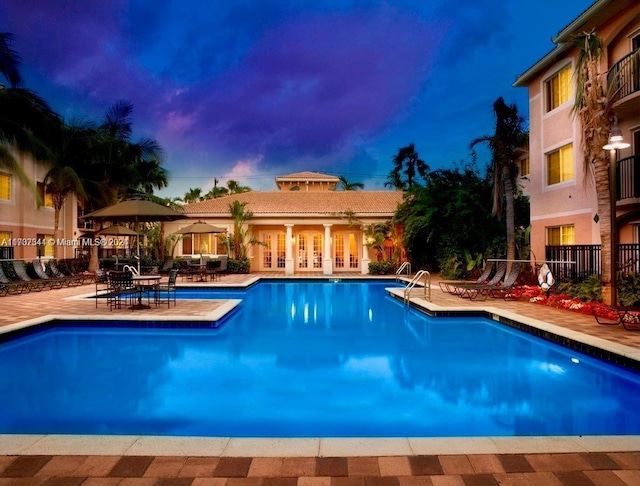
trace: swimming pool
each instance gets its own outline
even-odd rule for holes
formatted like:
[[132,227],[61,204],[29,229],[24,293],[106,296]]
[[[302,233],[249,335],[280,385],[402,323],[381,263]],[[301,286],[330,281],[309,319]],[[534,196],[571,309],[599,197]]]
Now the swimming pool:
[[0,433],[113,434],[243,437],[408,437],[639,434],[640,376],[634,372],[608,364],[483,318],[431,318],[405,306],[385,293],[388,282],[261,282],[246,290],[197,290],[180,292],[179,298],[242,298],[242,304],[220,327],[207,329],[161,328],[114,327],[112,322],[63,323],[45,327],[0,345]]

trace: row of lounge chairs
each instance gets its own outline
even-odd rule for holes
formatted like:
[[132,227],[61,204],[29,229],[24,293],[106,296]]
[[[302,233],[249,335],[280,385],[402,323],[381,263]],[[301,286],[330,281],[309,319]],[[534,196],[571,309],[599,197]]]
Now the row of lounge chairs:
[[516,284],[522,270],[522,264],[518,262],[513,262],[507,275],[507,262],[499,262],[496,266],[495,262],[489,262],[485,267],[483,272],[476,281],[461,280],[453,281],[440,281],[439,284],[442,291],[454,295],[473,300],[480,299],[486,299],[487,297],[509,299],[512,295],[511,291]]
[[38,291],[80,285],[93,281],[94,276],[89,274],[70,272],[72,271],[63,272],[58,266],[55,260],[48,261],[46,266],[43,266],[40,260],[34,260],[31,265],[35,276],[28,275],[27,264],[21,260],[13,260],[9,263],[8,272],[0,264],[0,296],[20,294],[25,292]]

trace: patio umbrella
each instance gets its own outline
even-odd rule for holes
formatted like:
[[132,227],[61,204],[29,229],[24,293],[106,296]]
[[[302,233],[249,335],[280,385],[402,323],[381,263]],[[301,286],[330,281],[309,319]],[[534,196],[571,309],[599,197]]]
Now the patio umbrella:
[[[137,232],[123,225],[119,225],[115,224],[117,225],[112,225],[99,231],[97,234],[104,236],[139,236]],[[118,264],[118,254],[116,250],[116,268]]]
[[[170,208],[148,200],[137,199],[123,201],[92,212],[81,217],[84,219],[90,219],[100,221],[123,222],[131,222],[136,223],[136,229],[139,222],[172,221],[185,218],[185,215]],[[140,247],[138,238],[137,246],[138,254],[138,271],[140,271]]]
[[[190,224],[174,232],[173,234],[205,234],[226,233],[226,228],[217,227],[202,221],[198,221],[195,223]],[[202,252],[200,252],[200,260],[202,263]]]

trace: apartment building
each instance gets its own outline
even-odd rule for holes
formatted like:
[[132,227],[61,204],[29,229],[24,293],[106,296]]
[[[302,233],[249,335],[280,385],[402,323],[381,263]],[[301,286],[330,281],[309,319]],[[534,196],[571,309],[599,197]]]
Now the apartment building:
[[555,48],[525,71],[515,82],[513,86],[529,88],[530,140],[528,190],[531,206],[531,237],[532,257],[539,261],[544,260],[547,248],[552,245],[587,245],[600,243],[600,232],[594,181],[584,175],[580,124],[572,112],[575,96],[575,73],[578,51],[572,41],[576,33],[596,31],[602,39],[604,52],[599,72],[616,78],[619,95],[614,109],[622,135],[631,147],[617,152],[617,191],[616,198],[618,243],[640,243],[640,66],[635,55],[640,48],[640,3],[636,0],[597,0],[554,37]]

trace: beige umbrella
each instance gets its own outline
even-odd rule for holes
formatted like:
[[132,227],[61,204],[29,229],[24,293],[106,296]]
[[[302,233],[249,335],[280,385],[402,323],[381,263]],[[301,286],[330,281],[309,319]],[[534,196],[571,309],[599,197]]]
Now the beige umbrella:
[[[101,230],[96,234],[105,236],[135,236],[139,237],[137,232],[123,225],[112,225],[108,227]],[[118,254],[116,250],[116,268],[118,264]]]
[[[123,222],[132,222],[136,224],[136,229],[139,222],[172,221],[185,218],[185,215],[170,208],[148,200],[137,199],[123,201],[115,204],[95,211],[85,215],[81,218],[100,221]],[[140,258],[139,237],[137,244],[138,254],[138,272],[140,269]]]
[[[225,228],[217,227],[202,221],[198,221],[181,228],[172,234],[207,234],[222,233],[226,233],[227,230]],[[202,263],[202,252],[200,252],[200,260]]]

